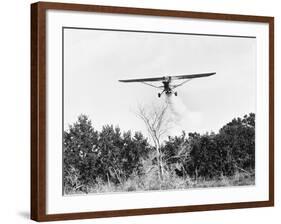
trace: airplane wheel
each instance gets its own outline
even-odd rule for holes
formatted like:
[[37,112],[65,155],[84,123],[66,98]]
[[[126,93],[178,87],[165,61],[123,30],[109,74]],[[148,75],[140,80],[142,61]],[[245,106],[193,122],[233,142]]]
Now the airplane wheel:
[[175,94],[175,96],[179,95],[176,93],[178,92],[173,93]]
[[161,94],[159,92],[158,95],[159,99],[161,96]]

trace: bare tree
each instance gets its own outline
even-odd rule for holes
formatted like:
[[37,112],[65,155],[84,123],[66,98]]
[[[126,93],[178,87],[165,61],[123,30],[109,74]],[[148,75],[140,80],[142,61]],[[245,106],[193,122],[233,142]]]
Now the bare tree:
[[166,103],[165,105],[161,106],[155,106],[147,107],[141,106],[139,105],[137,114],[140,118],[145,124],[149,135],[154,145],[156,151],[156,155],[159,174],[159,178],[162,182],[163,178],[163,173],[164,169],[163,164],[161,149],[161,144],[162,138],[166,135],[168,131],[171,126],[171,121],[168,116],[167,112],[168,106]]

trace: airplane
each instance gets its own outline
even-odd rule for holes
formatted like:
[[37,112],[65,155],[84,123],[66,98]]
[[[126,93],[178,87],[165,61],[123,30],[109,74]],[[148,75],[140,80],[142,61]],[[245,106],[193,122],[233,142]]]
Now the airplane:
[[[175,91],[173,90],[175,89],[180,86],[181,86],[195,78],[199,78],[211,76],[216,74],[216,72],[210,72],[212,73],[207,73],[193,74],[185,75],[169,76],[157,77],[151,78],[133,79],[119,80],[119,82],[123,82],[127,83],[132,82],[139,82],[150,86],[158,89],[162,89],[162,93],[158,93],[158,97],[162,97],[161,96],[164,92],[167,96],[168,95],[174,94],[176,96],[179,94]],[[182,79],[186,80],[178,84],[172,85],[172,81],[176,80],[180,80]],[[154,85],[147,82],[161,82],[164,84],[160,86],[158,86]]]

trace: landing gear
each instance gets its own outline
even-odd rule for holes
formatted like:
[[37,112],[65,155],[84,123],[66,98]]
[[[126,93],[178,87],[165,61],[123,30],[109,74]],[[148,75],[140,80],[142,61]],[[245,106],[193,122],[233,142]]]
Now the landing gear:
[[174,95],[177,96],[178,95],[177,92],[174,92]]
[[159,99],[161,96],[161,94],[159,92],[158,95]]

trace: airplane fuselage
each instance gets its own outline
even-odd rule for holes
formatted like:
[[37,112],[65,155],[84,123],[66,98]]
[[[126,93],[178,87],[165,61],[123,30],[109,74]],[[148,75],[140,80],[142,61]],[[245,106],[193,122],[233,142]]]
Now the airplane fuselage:
[[162,82],[163,84],[164,92],[167,94],[171,94],[172,93],[172,89],[170,87],[170,81],[164,81]]

